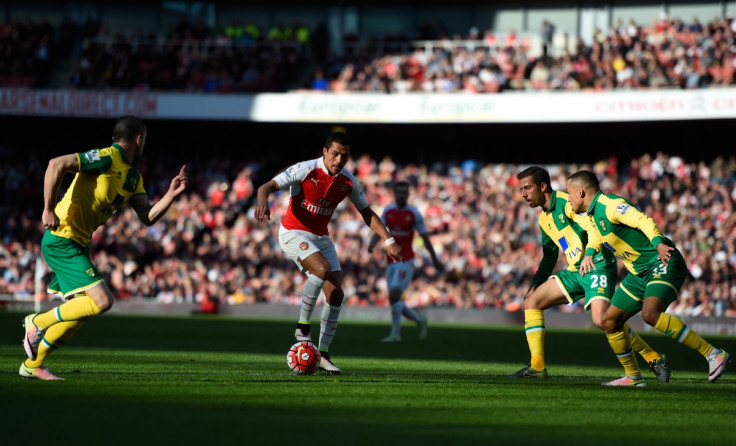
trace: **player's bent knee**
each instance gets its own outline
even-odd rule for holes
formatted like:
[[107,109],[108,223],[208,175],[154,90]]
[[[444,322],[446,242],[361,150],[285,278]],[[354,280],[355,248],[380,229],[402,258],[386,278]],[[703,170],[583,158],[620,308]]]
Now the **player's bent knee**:
[[651,326],[655,326],[657,323],[661,314],[661,312],[655,309],[656,310],[647,309],[643,309],[641,316],[645,323]]
[[112,308],[114,299],[93,299],[98,308],[99,308],[100,312],[99,314],[106,312]]
[[598,326],[608,334],[615,333],[623,329],[623,323],[617,320],[613,319],[606,318],[601,321],[601,326]]
[[319,265],[310,269],[310,273],[322,280],[326,280],[331,272],[331,268],[329,264],[324,264],[326,265]]
[[540,295],[534,292],[531,296],[527,297],[524,301],[524,310],[541,310],[543,311],[555,306],[567,303],[567,299],[563,296],[561,297]]
[[602,317],[598,317],[594,315],[592,318],[594,325],[598,328],[604,331],[606,331],[606,326],[605,319]]
[[[111,291],[104,285],[101,287],[96,287],[86,292],[86,293],[90,300],[94,303],[94,307],[91,308],[91,314],[95,315],[103,313],[111,309],[114,302],[114,297]],[[99,308],[99,312],[94,308],[95,307]]]
[[329,296],[325,296],[327,297],[327,303],[328,303],[333,306],[339,306],[341,305],[344,298],[344,293],[342,289],[340,288],[336,288],[331,292]]
[[542,309],[540,308],[539,307],[539,303],[533,298],[531,297],[524,300],[524,310],[529,310]]

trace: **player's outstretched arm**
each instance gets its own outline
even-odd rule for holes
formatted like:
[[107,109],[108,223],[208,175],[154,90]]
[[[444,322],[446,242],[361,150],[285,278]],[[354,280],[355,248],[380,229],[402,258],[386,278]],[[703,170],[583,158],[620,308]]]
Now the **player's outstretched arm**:
[[554,270],[559,258],[559,248],[552,238],[547,234],[541,226],[540,227],[542,234],[542,244],[543,256],[537,269],[537,271],[532,278],[531,286],[535,288],[539,286],[548,280]]
[[257,202],[254,211],[254,218],[258,221],[270,220],[270,210],[268,202],[270,195],[280,189],[278,183],[272,179],[260,186],[257,192]]
[[367,248],[369,252],[373,250],[375,246],[380,239],[380,236],[377,234],[373,234],[368,244]]
[[77,154],[68,154],[50,160],[45,173],[44,182],[44,209],[42,215],[42,222],[45,229],[54,230],[58,228],[60,222],[58,217],[55,213],[55,208],[58,201],[58,194],[59,188],[64,177],[67,172],[75,172],[79,170],[79,162]]
[[421,234],[424,244],[431,257],[434,267],[439,271],[444,271],[444,265],[440,262],[438,258],[431,242],[428,234]]
[[[375,247],[375,246],[381,238],[377,233],[374,233],[369,242],[368,247],[368,252],[372,252]],[[385,209],[381,218],[382,223],[386,226],[386,219],[385,221],[386,214]]]
[[173,179],[167,192],[156,204],[152,205],[145,194],[137,194],[130,198],[130,202],[136,213],[141,221],[149,227],[154,224],[163,217],[173,202],[186,188],[188,184],[188,176],[185,164]]
[[385,225],[374,211],[368,206],[359,211],[364,221],[386,244],[386,249],[389,256],[395,261],[404,261],[403,255],[401,251],[401,247],[394,241]]

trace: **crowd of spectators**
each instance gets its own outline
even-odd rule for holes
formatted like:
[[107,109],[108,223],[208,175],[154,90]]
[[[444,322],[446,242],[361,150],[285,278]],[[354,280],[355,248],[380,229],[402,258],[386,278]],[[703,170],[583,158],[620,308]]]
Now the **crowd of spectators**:
[[[480,31],[474,27],[464,33],[453,33],[441,27],[421,25],[410,37],[400,31],[378,37],[345,34],[341,51],[328,48],[327,30],[324,23],[310,29],[296,22],[288,26],[280,23],[267,30],[237,20],[212,27],[184,19],[165,29],[144,31],[139,27],[114,30],[91,19],[79,25],[69,16],[56,30],[44,19],[34,24],[29,18],[0,25],[0,85],[45,86],[57,61],[72,58],[76,66],[64,88],[205,92],[275,92],[293,89],[342,92],[364,91],[398,93],[414,91],[492,93],[507,91],[644,89],[675,88],[689,89],[734,85],[736,21],[724,16],[703,24],[696,18],[687,24],[675,17],[660,16],[650,24],[618,21],[607,30],[596,29],[589,45],[579,38],[576,45],[554,43],[551,35],[542,31],[543,39],[534,48],[528,35],[520,36],[513,30],[503,35],[493,30]],[[555,29],[545,20],[547,30]]]
[[[173,205],[168,216],[150,228],[140,223],[131,207],[125,207],[93,234],[92,259],[120,299],[151,299],[163,302],[203,302],[211,299],[222,305],[271,302],[298,305],[304,277],[279,249],[277,235],[280,220],[288,203],[288,192],[272,195],[270,222],[257,222],[251,217],[256,175],[268,178],[276,172],[260,172],[264,165],[258,162],[235,164],[216,159],[192,165],[189,191]],[[365,189],[366,197],[378,213],[392,201],[391,183],[401,178],[413,184],[411,202],[424,216],[426,226],[445,271],[436,271],[417,237],[416,277],[406,295],[408,305],[465,308],[502,308],[513,312],[522,309],[522,299],[542,256],[537,218],[540,209],[531,209],[520,196],[515,174],[525,166],[514,164],[484,164],[473,161],[399,165],[388,156],[378,160],[364,154],[348,164]],[[554,189],[564,189],[567,175],[583,167],[598,173],[604,191],[623,195],[656,220],[665,235],[676,243],[687,261],[690,274],[672,311],[682,315],[736,315],[736,157],[718,158],[710,164],[657,153],[622,162],[613,157],[591,165],[549,165]],[[39,217],[45,162],[33,159],[19,164],[0,163],[0,294],[30,298],[34,293],[34,280],[42,230]],[[383,250],[366,251],[372,233],[348,201],[339,206],[329,228],[343,265],[347,305],[388,305]],[[153,200],[165,193],[173,166],[159,161],[142,167],[146,187]],[[45,272],[41,281],[45,285],[50,273]],[[576,304],[565,311],[581,311]]]
[[61,66],[59,62],[71,60],[73,68],[67,79],[54,87],[77,89],[206,92],[273,92],[284,91],[306,73],[310,62],[315,56],[323,57],[327,36],[325,25],[309,29],[298,22],[290,25],[279,23],[267,30],[261,30],[252,23],[242,24],[235,20],[226,26],[209,27],[202,21],[196,24],[185,18],[165,30],[144,30],[140,27],[113,30],[107,25],[89,18],[82,24],[69,15],[56,29],[45,19],[35,22],[29,18],[13,20],[9,23],[0,23],[0,86],[46,87],[53,70]]
[[357,52],[348,52],[345,56],[328,59],[318,71],[312,89],[340,92],[365,91],[393,93],[412,92],[440,92],[497,93],[501,91],[558,91],[675,88],[687,89],[726,86],[734,83],[736,21],[729,18],[716,18],[705,26],[696,19],[686,25],[680,19],[661,16],[650,25],[637,24],[633,20],[626,24],[620,20],[606,32],[596,28],[591,45],[579,39],[573,51],[566,44],[561,48],[551,48],[550,36],[542,37],[542,50],[531,48],[529,38],[521,38],[513,31],[498,37],[493,30],[487,30],[481,35],[476,27],[464,35],[439,35],[440,42],[422,43],[407,51],[388,51],[385,45],[360,45]]
[[[99,32],[83,41],[77,69],[71,79],[72,87],[80,89],[103,89],[221,93],[236,92],[284,92],[306,72],[312,57],[310,42],[311,30],[298,23],[291,26],[279,24],[264,32],[250,22],[244,26],[235,20],[227,26],[209,27],[203,22],[196,24],[183,19],[165,33],[152,30],[146,33],[139,27],[127,33],[120,30],[113,32],[103,25]],[[321,28],[316,28],[313,42],[319,42]]]
[[55,44],[56,30],[45,18],[36,23],[27,18],[22,20],[17,18],[7,23],[0,23],[0,85],[9,86],[34,87],[45,86],[53,68],[57,51]]

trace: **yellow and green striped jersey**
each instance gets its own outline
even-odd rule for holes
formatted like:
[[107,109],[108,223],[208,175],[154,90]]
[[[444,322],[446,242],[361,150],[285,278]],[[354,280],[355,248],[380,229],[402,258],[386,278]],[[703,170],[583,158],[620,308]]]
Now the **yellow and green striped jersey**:
[[624,263],[625,267],[632,273],[636,275],[646,274],[652,267],[656,267],[660,262],[656,248],[661,242],[673,247],[673,243],[663,236],[653,219],[640,211],[624,198],[613,194],[603,194],[599,191],[594,197],[588,210],[588,215],[591,220],[592,226],[589,232],[590,239],[585,255],[592,255],[605,247]]
[[133,195],[146,193],[139,170],[131,165],[121,147],[114,143],[111,147],[96,149],[83,153],[77,153],[79,170],[66,193],[55,209],[56,214],[60,220],[60,225],[52,234],[72,240],[83,246],[89,245],[93,232],[110,218],[114,212],[130,199]]
[[[532,286],[537,287],[549,278],[557,262],[560,250],[564,253],[570,271],[577,271],[585,253],[588,235],[584,226],[587,222],[584,216],[575,214],[568,203],[568,193],[560,191],[552,191],[549,208],[538,216],[538,220],[542,235],[543,258],[535,275],[532,280]],[[615,264],[615,257],[605,252],[595,258],[595,262],[597,266],[605,264]]]

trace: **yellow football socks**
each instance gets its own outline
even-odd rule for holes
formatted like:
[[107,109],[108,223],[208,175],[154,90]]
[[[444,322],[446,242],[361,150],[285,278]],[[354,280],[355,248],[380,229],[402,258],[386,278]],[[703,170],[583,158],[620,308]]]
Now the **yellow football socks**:
[[639,337],[637,333],[632,330],[626,323],[623,328],[624,331],[628,332],[631,340],[631,345],[634,351],[638,352],[644,359],[648,363],[655,361],[660,357],[659,353],[653,350],[643,339]]
[[531,368],[541,371],[545,368],[544,347],[545,326],[543,310],[533,309],[524,310],[525,320],[525,330],[527,339],[531,354]]
[[51,310],[38,315],[34,318],[33,323],[39,328],[45,330],[58,322],[69,321],[74,321],[97,315],[103,312],[92,299],[86,295],[78,295],[73,298]]
[[622,330],[618,332],[607,335],[610,346],[624,368],[626,375],[630,377],[639,377],[641,374],[634,352],[631,346],[631,341],[627,332]]
[[50,354],[69,340],[74,334],[86,321],[86,319],[81,320],[62,322],[57,323],[48,328],[38,348],[38,352],[36,360],[26,359],[25,365],[30,368],[36,368],[42,366],[47,358]]
[[654,328],[675,340],[697,351],[705,357],[713,351],[713,346],[696,333],[689,329],[689,327],[677,317],[666,313],[662,313],[654,327]]

